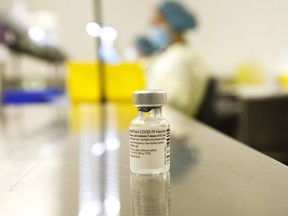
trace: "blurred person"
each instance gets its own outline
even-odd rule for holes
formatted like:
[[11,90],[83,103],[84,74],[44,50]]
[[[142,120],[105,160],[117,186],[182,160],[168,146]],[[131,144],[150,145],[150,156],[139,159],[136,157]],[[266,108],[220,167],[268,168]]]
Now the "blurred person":
[[152,63],[154,59],[154,55],[157,50],[156,49],[153,45],[153,44],[149,39],[148,37],[144,36],[139,36],[135,38],[134,42],[134,46],[136,49],[138,58],[137,60],[141,66],[142,66],[145,73],[146,73],[149,71],[151,63]]
[[148,37],[144,36],[139,36],[135,38],[134,43],[137,51],[140,57],[141,56],[149,56],[153,55],[156,50],[152,43],[149,39]]
[[134,62],[138,60],[140,58],[146,58],[150,57],[154,54],[156,50],[151,41],[147,36],[143,35],[139,36],[136,36],[133,40],[132,44],[127,48],[124,51],[124,59],[127,61]]
[[196,29],[197,23],[195,16],[182,5],[178,2],[170,1],[166,1],[159,4],[154,11],[152,18],[152,28],[149,37],[153,44],[154,48],[161,51],[151,66],[151,67],[147,80],[147,88],[160,89],[167,91],[168,100],[168,104],[177,109],[190,116],[196,116],[204,96],[209,77],[205,66],[195,50],[189,45],[185,39],[185,33],[189,30]]

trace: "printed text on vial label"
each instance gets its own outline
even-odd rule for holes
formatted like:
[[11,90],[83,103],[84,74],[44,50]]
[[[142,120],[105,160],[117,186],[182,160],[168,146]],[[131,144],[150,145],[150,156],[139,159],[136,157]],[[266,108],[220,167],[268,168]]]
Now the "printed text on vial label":
[[130,157],[135,158],[147,157],[152,157],[162,153],[163,160],[164,164],[165,164],[169,163],[170,155],[170,145],[169,147],[170,139],[170,130],[166,128],[156,129],[136,129],[130,128],[129,134],[130,144]]

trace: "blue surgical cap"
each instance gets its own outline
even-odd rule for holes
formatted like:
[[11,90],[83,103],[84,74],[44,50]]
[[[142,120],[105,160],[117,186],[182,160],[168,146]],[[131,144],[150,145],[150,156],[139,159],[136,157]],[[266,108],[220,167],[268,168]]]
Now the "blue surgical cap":
[[163,15],[172,29],[179,32],[183,32],[189,29],[191,29],[195,28],[197,24],[195,16],[181,5],[180,3],[173,1],[165,1],[158,5],[158,9],[162,15]]
[[141,53],[145,55],[149,55],[153,54],[156,50],[152,43],[147,37],[143,36],[141,36],[137,37],[134,41],[134,43],[136,47]]

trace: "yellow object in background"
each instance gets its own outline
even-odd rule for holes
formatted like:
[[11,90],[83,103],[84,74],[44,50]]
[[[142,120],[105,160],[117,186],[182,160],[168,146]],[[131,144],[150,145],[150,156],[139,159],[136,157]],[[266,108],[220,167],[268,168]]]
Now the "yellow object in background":
[[94,63],[80,63],[68,62],[67,65],[67,69],[68,73],[66,81],[66,85],[68,96],[71,102],[98,102],[100,98],[99,85],[99,74],[96,70],[96,64]]
[[280,75],[277,80],[278,80],[278,82],[282,88],[286,91],[288,90],[288,74],[282,74],[284,75]]
[[[144,77],[142,68],[137,64],[132,64],[125,63],[117,65],[104,65],[105,89],[105,96],[108,101],[118,102],[127,101],[131,101],[131,96],[133,91],[145,88],[144,87]],[[70,101],[74,103],[85,102],[99,102],[100,98],[100,91],[99,68],[97,63],[81,62],[68,62],[67,65],[68,72],[67,83],[67,91]]]
[[106,75],[106,87],[107,85],[106,92],[106,98],[110,101],[131,101],[132,97],[132,93],[136,90],[139,90],[145,88],[144,81],[144,77],[142,68],[137,64],[132,64],[124,63],[126,64],[114,65],[108,65],[105,67]]
[[262,65],[258,63],[250,63],[246,64],[240,64],[236,70],[235,81],[236,84],[243,85],[249,84],[250,85],[257,85],[264,84],[265,78],[264,70]]

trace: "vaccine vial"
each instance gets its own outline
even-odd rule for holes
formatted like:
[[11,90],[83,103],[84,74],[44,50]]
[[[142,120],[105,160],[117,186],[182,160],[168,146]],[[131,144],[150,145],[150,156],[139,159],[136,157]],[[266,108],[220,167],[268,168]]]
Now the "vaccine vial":
[[170,168],[170,127],[168,121],[162,117],[162,106],[166,104],[167,100],[166,92],[161,90],[141,90],[133,93],[133,103],[138,109],[138,116],[134,119],[132,121],[129,128],[129,144],[130,164],[130,168],[133,173],[140,174],[155,174],[167,172]]

